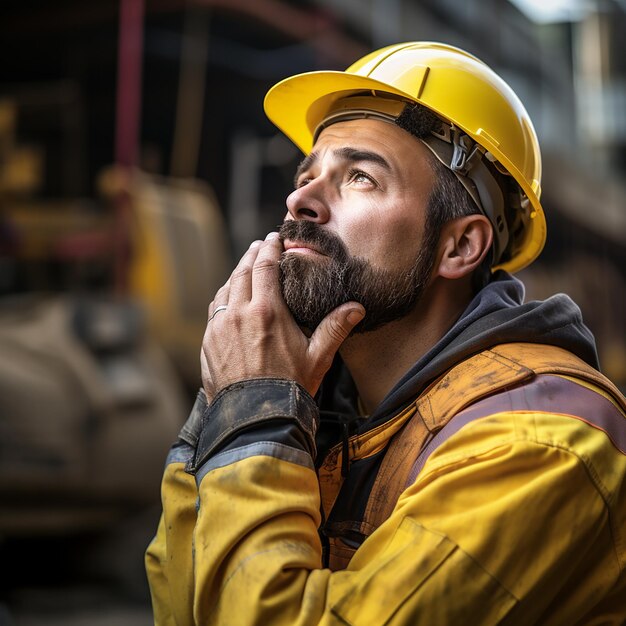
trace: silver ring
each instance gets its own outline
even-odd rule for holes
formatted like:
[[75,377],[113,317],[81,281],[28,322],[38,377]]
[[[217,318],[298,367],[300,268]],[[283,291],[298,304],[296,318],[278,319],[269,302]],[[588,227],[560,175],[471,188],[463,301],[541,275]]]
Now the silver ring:
[[210,322],[219,312],[224,311],[228,308],[227,305],[220,305],[214,310],[213,314],[209,317],[208,322]]

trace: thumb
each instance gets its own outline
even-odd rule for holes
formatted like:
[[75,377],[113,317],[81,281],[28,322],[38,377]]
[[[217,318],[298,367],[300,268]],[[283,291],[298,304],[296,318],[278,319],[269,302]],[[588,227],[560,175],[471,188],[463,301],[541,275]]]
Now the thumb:
[[311,337],[309,345],[309,352],[312,358],[323,371],[321,375],[323,376],[331,365],[336,352],[355,326],[362,320],[365,314],[365,308],[357,302],[349,302],[338,307],[329,313],[318,326]]

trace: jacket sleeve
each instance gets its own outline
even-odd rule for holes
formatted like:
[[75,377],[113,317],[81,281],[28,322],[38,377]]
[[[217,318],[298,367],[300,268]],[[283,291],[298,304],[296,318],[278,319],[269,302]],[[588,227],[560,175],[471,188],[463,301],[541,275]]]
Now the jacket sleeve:
[[[223,391],[209,408],[193,463],[200,498],[195,534],[193,613],[196,624],[278,625],[347,624],[434,624],[481,623],[533,624],[561,588],[565,573],[577,566],[581,554],[611,539],[598,530],[607,514],[604,501],[579,457],[562,446],[523,431],[533,416],[517,424],[514,415],[501,418],[482,430],[477,425],[461,430],[430,458],[417,483],[404,492],[390,518],[358,549],[346,571],[332,572],[323,568],[318,530],[320,522],[319,486],[313,464],[317,412],[313,400],[295,382],[260,380],[238,384]],[[575,614],[561,623],[574,623]]]
[[200,390],[189,417],[179,434],[167,457],[161,490],[162,505],[163,509],[156,534],[146,551],[145,564],[151,595],[155,624],[169,626],[192,623],[193,587],[193,533],[197,518],[196,509],[198,498],[195,480],[186,470],[193,460],[201,425],[202,415],[207,408],[206,395]]

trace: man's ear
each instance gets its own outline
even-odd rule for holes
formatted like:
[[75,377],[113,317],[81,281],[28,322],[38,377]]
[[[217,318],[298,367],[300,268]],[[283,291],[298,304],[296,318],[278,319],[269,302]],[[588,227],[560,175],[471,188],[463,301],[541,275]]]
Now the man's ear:
[[447,279],[458,279],[470,274],[480,265],[490,249],[493,238],[492,226],[487,218],[481,214],[475,214],[451,220],[442,229],[439,241],[439,261],[435,273]]

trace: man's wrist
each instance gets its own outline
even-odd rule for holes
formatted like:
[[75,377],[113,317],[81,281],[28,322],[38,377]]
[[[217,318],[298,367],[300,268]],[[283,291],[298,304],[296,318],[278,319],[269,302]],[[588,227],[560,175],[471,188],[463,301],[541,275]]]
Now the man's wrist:
[[197,445],[202,429],[203,416],[208,408],[207,396],[202,388],[198,391],[195,401],[188,418],[182,427],[178,435],[178,439],[188,444],[195,449]]
[[[218,393],[208,407],[202,411],[202,421],[197,443],[196,452],[190,473],[196,473],[201,466],[244,433],[249,441],[251,432],[258,430],[260,439],[290,446],[296,446],[315,457],[315,436],[319,419],[319,410],[314,400],[304,388],[293,380],[270,378],[260,378],[241,381],[229,385]],[[297,429],[298,436],[294,438],[294,429]]]

